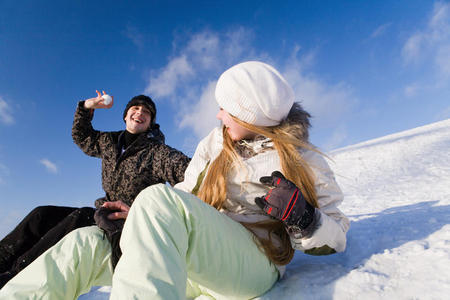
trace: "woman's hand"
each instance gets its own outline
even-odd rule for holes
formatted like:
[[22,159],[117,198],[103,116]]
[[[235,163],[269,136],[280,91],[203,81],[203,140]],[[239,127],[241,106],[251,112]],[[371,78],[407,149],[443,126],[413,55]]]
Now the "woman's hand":
[[108,219],[113,220],[122,219],[126,219],[130,208],[128,205],[121,201],[115,201],[113,202],[105,202],[102,206],[102,207],[112,211],[108,216]]
[[292,182],[284,177],[282,173],[278,171],[274,171],[271,176],[260,177],[260,182],[267,186],[271,187],[268,193],[262,197],[255,198],[255,203],[269,215],[284,222],[288,226],[297,226],[301,229],[306,229],[314,220],[314,207],[309,204],[305,199],[300,189]]
[[[87,109],[109,108],[111,108],[113,105],[114,99],[111,95],[112,101],[107,105],[104,104],[104,99],[102,98],[102,94],[97,90],[96,89],[97,97],[88,99],[84,101],[84,107]],[[104,96],[106,94],[104,90],[103,93]]]

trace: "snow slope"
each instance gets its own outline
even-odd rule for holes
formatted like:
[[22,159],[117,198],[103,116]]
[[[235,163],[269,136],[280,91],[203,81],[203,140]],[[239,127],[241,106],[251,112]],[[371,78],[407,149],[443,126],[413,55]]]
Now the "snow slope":
[[[343,253],[320,257],[307,256],[299,251],[288,267],[285,277],[272,288],[269,292],[257,299],[446,299],[450,292],[450,119],[333,151],[329,155],[332,160],[331,165],[346,196],[341,208],[351,219],[351,227],[348,234],[347,250]],[[79,298],[82,299],[108,299],[108,288],[103,287]]]
[[330,163],[345,194],[345,199],[340,208],[351,220],[346,252],[326,257],[312,257],[298,252],[294,261],[289,265],[286,277],[261,299],[448,299],[450,290],[450,119],[426,126],[391,135],[334,151],[330,155],[334,162]]

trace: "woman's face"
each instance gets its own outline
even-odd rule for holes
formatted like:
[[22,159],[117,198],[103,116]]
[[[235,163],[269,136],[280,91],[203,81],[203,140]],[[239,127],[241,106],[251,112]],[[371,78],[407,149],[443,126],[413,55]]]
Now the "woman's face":
[[229,135],[233,141],[238,141],[244,139],[251,139],[255,137],[256,133],[253,132],[240,125],[236,122],[233,119],[228,112],[221,108],[217,115],[216,116],[223,124],[226,128],[227,131]]

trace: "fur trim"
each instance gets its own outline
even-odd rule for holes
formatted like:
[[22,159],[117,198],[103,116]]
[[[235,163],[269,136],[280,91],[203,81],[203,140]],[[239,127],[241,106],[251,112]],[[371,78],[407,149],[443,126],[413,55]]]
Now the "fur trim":
[[305,111],[299,102],[295,102],[292,107],[288,115],[284,121],[283,119],[282,125],[292,126],[296,132],[294,134],[300,139],[306,142],[309,142],[309,129],[311,126],[310,120],[311,116],[308,112]]

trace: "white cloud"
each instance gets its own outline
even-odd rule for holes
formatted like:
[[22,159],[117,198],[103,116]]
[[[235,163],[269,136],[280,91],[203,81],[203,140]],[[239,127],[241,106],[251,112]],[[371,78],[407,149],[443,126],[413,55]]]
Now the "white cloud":
[[175,93],[177,88],[180,83],[189,76],[194,76],[194,71],[191,65],[188,61],[186,55],[181,55],[171,60],[168,65],[159,72],[150,76],[149,83],[144,92],[151,94],[153,98],[154,97],[159,98],[169,96],[171,96]]
[[393,23],[387,23],[385,24],[384,24],[375,29],[370,36],[370,38],[376,38],[383,35],[392,24]]
[[203,137],[207,135],[213,128],[219,125],[219,122],[215,115],[218,113],[219,108],[215,100],[214,92],[215,92],[216,81],[212,82],[209,82],[201,94],[199,102],[194,105],[191,110],[184,115],[179,125],[181,129],[182,128],[191,127],[197,137]]
[[[214,91],[216,82],[221,73],[236,63],[248,60],[261,60],[273,65],[283,74],[293,87],[297,95],[297,100],[303,100],[304,107],[314,116],[313,122],[315,127],[338,127],[358,103],[353,94],[353,89],[346,83],[327,83],[308,70],[314,68],[316,52],[312,51],[299,54],[301,49],[300,45],[292,45],[292,55],[287,57],[282,55],[274,57],[253,48],[253,32],[242,27],[232,31],[221,33],[207,31],[198,33],[188,37],[181,43],[179,37],[174,44],[174,56],[170,59],[165,67],[151,73],[146,90],[156,100],[168,99],[176,106],[179,113],[176,117],[179,129],[190,129],[198,139],[203,137],[215,126],[219,124],[215,117],[218,111],[218,107],[214,98]],[[192,137],[187,135],[186,139],[192,142]]]
[[203,32],[193,36],[190,40],[185,50],[186,54],[195,66],[203,70],[214,70],[219,64],[217,55],[219,52],[219,47],[220,41],[218,36],[210,32]]
[[317,76],[305,70],[305,66],[312,65],[314,54],[306,54],[300,61],[296,52],[299,48],[295,48],[297,49],[288,61],[287,59],[286,66],[282,72],[286,79],[292,86],[298,99],[304,107],[314,118],[313,122],[315,127],[334,127],[348,116],[358,105],[358,101],[353,94],[353,88],[345,83],[337,83],[333,84],[327,83],[322,80]]
[[410,36],[403,46],[401,54],[405,65],[405,69],[410,77],[415,74],[407,85],[403,87],[403,96],[410,98],[427,98],[431,96],[442,98],[448,97],[450,74],[450,2],[437,2],[436,1],[425,25]]
[[57,164],[55,164],[49,160],[45,158],[44,158],[39,161],[49,172],[54,174],[58,173],[58,169],[56,165]]
[[419,59],[421,54],[421,48],[423,43],[424,37],[425,36],[421,33],[417,33],[409,38],[405,44],[402,50],[402,54],[404,59],[407,63],[410,63]]
[[191,35],[184,39],[185,44],[173,42],[177,53],[169,61],[165,67],[151,73],[145,91],[153,96],[157,99],[162,98],[167,98],[173,101],[178,101],[180,93],[192,93],[192,88],[197,89],[198,94],[204,89],[203,85],[211,80],[216,80],[222,71],[241,60],[255,56],[254,51],[250,45],[253,35],[250,30],[240,27],[235,30],[222,34],[210,31],[205,31]]
[[259,59],[263,61],[268,61],[268,57],[265,53],[258,52],[253,48],[251,44],[254,39],[254,35],[252,31],[243,27],[241,27],[233,31],[230,31],[225,34],[225,38],[222,44],[222,48],[223,54],[220,56],[224,59],[227,66],[231,66],[239,62],[250,59]]
[[124,32],[122,33],[129,39],[130,39],[133,44],[140,50],[144,49],[143,48],[144,42],[144,38],[142,34],[138,31],[136,27],[129,25],[128,24]]
[[421,88],[417,83],[407,85],[404,89],[404,94],[408,97],[412,97],[416,96]]
[[447,45],[443,46],[438,49],[436,54],[435,61],[436,65],[439,69],[441,73],[442,74],[446,77],[450,77],[450,43]]
[[429,23],[429,27],[433,28],[433,30],[435,30],[437,34],[435,37],[438,39],[440,39],[442,35],[447,35],[450,33],[446,32],[445,32],[447,28],[448,30],[449,21],[450,7],[450,3],[440,1],[435,3],[432,17],[431,18]]
[[335,149],[340,146],[344,142],[348,135],[345,126],[342,125],[337,128],[333,130],[331,137],[325,142],[324,149],[327,150],[331,150]]
[[0,122],[5,124],[8,125],[12,124],[14,123],[14,119],[12,114],[12,110],[10,106],[7,102],[0,97]]
[[176,105],[178,113],[177,117],[179,121],[177,125],[180,129],[189,128],[193,129],[193,134],[200,139],[219,123],[215,118],[218,108],[214,96],[215,83],[221,73],[230,66],[243,60],[247,60],[255,52],[250,45],[252,38],[252,32],[244,28],[237,28],[236,30],[228,32],[222,34],[210,31],[205,31],[189,36],[183,40],[184,44],[177,39],[178,44],[174,42],[175,55],[170,59],[165,67],[151,73],[145,91],[158,101],[167,99]]
[[412,35],[405,43],[402,49],[402,55],[406,64],[420,64],[426,68],[431,63],[434,68],[442,75],[449,76],[450,74],[449,52],[450,46],[450,3],[439,2],[435,3],[433,11],[426,26]]

